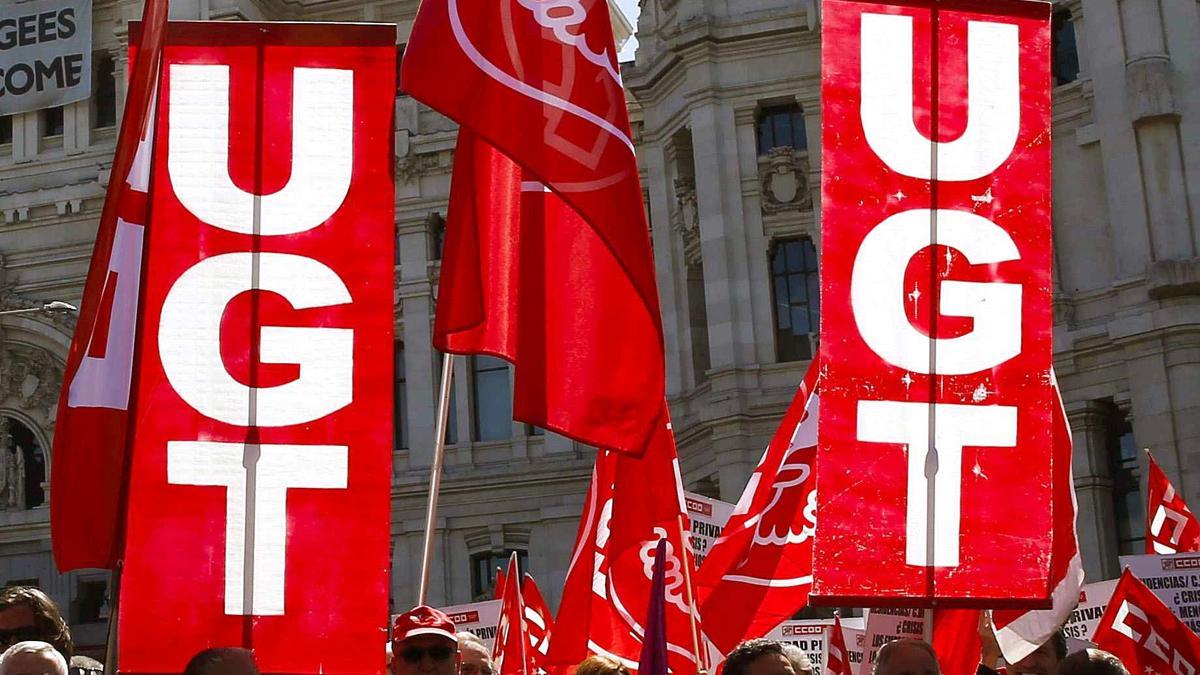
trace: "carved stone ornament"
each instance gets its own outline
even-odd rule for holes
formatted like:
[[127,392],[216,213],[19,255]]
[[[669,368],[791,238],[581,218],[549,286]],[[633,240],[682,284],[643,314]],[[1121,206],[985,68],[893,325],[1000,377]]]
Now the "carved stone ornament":
[[[9,286],[0,288],[0,311],[35,308],[43,306],[44,302],[31,299],[17,293]],[[74,312],[56,312],[52,314],[44,313],[30,315],[40,321],[47,322],[57,327],[66,335],[73,335],[78,315]]]
[[759,158],[759,174],[762,197],[762,209],[764,213],[771,214],[791,210],[800,210],[812,208],[812,199],[809,191],[807,158],[797,154],[791,146],[772,148],[766,157]]
[[680,234],[683,244],[685,259],[688,264],[698,264],[701,257],[698,205],[694,180],[690,178],[681,178],[674,181],[676,201],[676,208],[672,218],[672,227]]
[[397,158],[396,173],[401,185],[413,183],[423,176],[427,175],[437,168],[439,164],[437,154],[418,154],[413,151],[406,155]]
[[50,354],[42,349],[18,344],[7,344],[0,355],[0,402],[11,401],[18,408],[34,414],[46,420],[54,420],[63,374],[63,366]]

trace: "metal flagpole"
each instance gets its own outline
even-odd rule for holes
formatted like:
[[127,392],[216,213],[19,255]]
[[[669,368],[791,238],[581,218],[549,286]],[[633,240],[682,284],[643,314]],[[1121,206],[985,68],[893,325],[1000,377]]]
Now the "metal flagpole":
[[426,517],[421,576],[420,580],[417,605],[425,605],[427,600],[433,550],[433,540],[436,524],[437,511],[441,479],[453,373],[454,354],[444,354],[439,394],[438,415],[435,427],[434,454],[430,480],[430,491]]
[[683,550],[683,558],[682,563],[689,610],[689,616],[691,627],[691,635],[697,661],[698,668],[700,673],[706,673],[707,655],[706,651],[702,653],[696,617],[697,608],[693,596],[693,591],[689,561],[694,564],[694,557],[691,550],[690,538],[684,527],[684,519],[682,513],[677,518]]

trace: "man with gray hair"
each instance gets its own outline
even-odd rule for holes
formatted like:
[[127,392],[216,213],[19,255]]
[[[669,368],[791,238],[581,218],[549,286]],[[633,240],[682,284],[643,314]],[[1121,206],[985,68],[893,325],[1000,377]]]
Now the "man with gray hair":
[[940,675],[940,669],[935,652],[929,643],[920,640],[904,638],[885,644],[877,654],[873,671],[874,675]]
[[480,638],[474,634],[466,631],[456,633],[461,660],[459,666],[459,675],[494,675],[495,669],[490,652]]
[[8,648],[0,657],[0,675],[68,675],[68,668],[66,660],[60,652],[53,646],[46,642],[38,641],[23,641],[15,644]]
[[790,663],[796,675],[814,675],[814,670],[813,665],[806,652],[796,645],[791,643],[783,643],[783,651],[784,655]]

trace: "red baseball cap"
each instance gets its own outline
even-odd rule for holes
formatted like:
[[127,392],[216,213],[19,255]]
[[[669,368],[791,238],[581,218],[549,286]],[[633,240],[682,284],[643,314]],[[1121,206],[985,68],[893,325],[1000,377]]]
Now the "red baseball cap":
[[440,610],[427,606],[422,605],[399,615],[396,619],[393,626],[393,643],[399,643],[408,638],[421,635],[434,635],[444,637],[452,641],[456,641],[455,626],[448,616]]

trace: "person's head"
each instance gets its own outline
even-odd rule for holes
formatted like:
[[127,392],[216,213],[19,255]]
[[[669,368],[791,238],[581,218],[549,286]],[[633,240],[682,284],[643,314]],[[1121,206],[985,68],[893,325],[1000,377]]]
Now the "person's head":
[[1055,631],[1051,639],[1025,657],[1008,666],[1007,670],[1012,675],[1051,675],[1056,672],[1060,661],[1067,657],[1067,645],[1065,636],[1059,631]]
[[813,665],[806,652],[796,645],[791,643],[786,643],[782,645],[784,654],[790,663],[796,675],[813,675],[814,670]]
[[1057,675],[1130,675],[1128,670],[1118,658],[1112,654],[1102,650],[1089,648],[1071,654],[1061,661],[1058,666]]
[[464,631],[457,634],[458,649],[460,657],[459,675],[493,675],[495,667],[488,649],[478,636],[472,633]]
[[14,586],[0,589],[0,650],[18,642],[35,640],[49,643],[67,660],[73,655],[73,644],[69,629],[55,603],[39,588],[25,586]]
[[455,633],[455,626],[446,614],[436,609],[422,605],[398,616],[393,626],[392,647],[393,652],[392,675],[453,675],[458,672],[459,660],[458,642]]
[[940,670],[936,655],[932,647],[924,641],[913,639],[901,639],[885,644],[878,652],[873,671],[874,675],[940,675]]
[[21,641],[7,648],[0,657],[0,675],[68,675],[68,667],[66,659],[55,647],[45,641]]
[[796,671],[785,653],[783,645],[779,642],[763,638],[758,638],[741,643],[730,652],[726,659],[723,672],[727,675],[797,675]]
[[574,671],[574,675],[630,675],[630,671],[619,662],[611,658],[603,656],[591,656],[579,664]]
[[259,675],[259,671],[256,665],[251,651],[243,648],[228,647],[206,649],[197,653],[188,663],[184,671],[184,675]]

